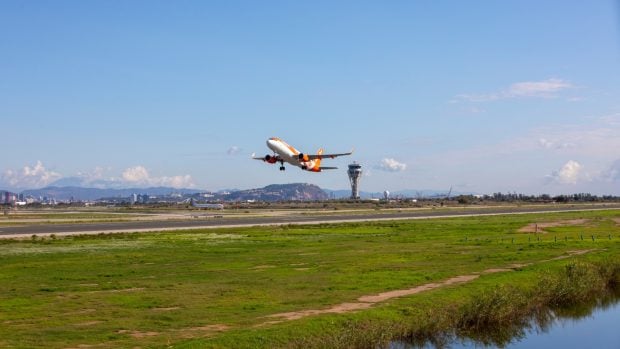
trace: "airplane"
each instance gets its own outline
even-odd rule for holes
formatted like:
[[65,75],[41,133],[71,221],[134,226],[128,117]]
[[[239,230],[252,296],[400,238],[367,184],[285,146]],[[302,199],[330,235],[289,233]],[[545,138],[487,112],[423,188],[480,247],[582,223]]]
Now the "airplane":
[[191,205],[192,206],[196,208],[215,209],[224,209],[224,205],[223,204],[203,203],[198,203],[192,198],[188,201],[190,201]]
[[280,163],[280,171],[285,171],[284,162],[299,167],[303,170],[313,172],[319,172],[326,170],[337,169],[337,167],[325,167],[321,166],[321,160],[325,158],[335,158],[341,156],[351,155],[353,151],[347,153],[331,154],[323,154],[323,148],[319,149],[316,155],[312,154],[304,154],[277,137],[273,137],[266,140],[267,147],[273,151],[275,155],[267,155],[263,157],[255,157],[255,154],[252,154],[252,158],[256,160],[261,160],[271,164]]

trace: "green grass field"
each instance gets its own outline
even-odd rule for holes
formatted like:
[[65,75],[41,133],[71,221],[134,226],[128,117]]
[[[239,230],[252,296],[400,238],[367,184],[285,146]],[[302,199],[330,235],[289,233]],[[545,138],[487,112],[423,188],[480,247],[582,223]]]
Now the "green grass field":
[[[70,237],[62,239],[0,241],[0,347],[33,347],[60,348],[93,345],[100,347],[218,347],[331,346],[327,338],[356,343],[346,335],[353,324],[378,323],[388,324],[432,318],[433,309],[449,309],[497,285],[516,285],[527,288],[537,284],[543,275],[560,270],[570,261],[617,261],[620,257],[620,210],[461,218],[331,225],[215,229],[191,231]],[[271,315],[288,312],[326,309],[338,304],[355,302],[360,297],[442,281],[457,276],[483,272],[492,268],[513,268],[517,270],[483,274],[475,280],[374,304],[368,309],[340,314],[322,314],[289,321]],[[570,220],[584,219],[579,223],[544,228],[545,233],[529,234],[517,231],[527,224]],[[569,256],[576,251],[589,251],[581,255]]]

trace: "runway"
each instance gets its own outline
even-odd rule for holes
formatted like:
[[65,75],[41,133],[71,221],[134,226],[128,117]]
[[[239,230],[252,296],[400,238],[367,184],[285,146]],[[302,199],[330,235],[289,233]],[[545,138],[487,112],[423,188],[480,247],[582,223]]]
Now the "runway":
[[620,209],[620,204],[607,204],[605,205],[562,205],[511,207],[498,207],[451,209],[442,208],[388,213],[384,211],[370,214],[366,213],[328,214],[308,216],[303,215],[289,216],[257,217],[220,217],[211,215],[207,218],[203,217],[190,220],[173,220],[96,223],[66,224],[37,224],[14,226],[0,226],[0,238],[13,238],[28,237],[32,235],[43,236],[48,236],[52,234],[59,236],[68,235],[108,233],[150,232],[176,230],[202,229],[234,227],[271,226],[294,224],[298,225],[394,220],[425,219],[457,217],[539,213]]

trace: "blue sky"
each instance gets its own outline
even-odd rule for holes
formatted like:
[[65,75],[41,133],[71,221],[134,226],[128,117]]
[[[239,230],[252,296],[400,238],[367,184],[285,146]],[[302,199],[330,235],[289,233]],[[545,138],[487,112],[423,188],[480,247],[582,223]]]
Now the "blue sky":
[[[444,189],[478,192],[572,193],[585,191],[601,194],[620,194],[620,9],[618,1],[471,1],[338,1],[171,1],[3,1],[0,5],[0,110],[1,130],[0,188],[41,187],[63,177],[79,177],[86,183],[107,179],[130,186],[157,185],[192,186],[209,190],[258,187],[273,183],[310,182],[329,189],[347,188],[346,164],[357,159],[365,170],[361,190]],[[249,160],[251,153],[266,155],[265,139],[275,135],[308,153],[324,147],[327,152],[355,150],[354,156],[329,161],[342,170],[316,174],[290,168],[282,174],[277,167]]]

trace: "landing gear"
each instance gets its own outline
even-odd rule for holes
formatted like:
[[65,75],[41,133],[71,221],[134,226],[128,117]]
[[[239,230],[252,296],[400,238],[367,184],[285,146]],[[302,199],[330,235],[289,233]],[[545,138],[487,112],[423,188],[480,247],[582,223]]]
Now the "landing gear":
[[279,169],[281,170],[279,171],[285,171],[285,167],[283,166],[282,165]]

